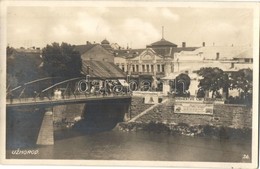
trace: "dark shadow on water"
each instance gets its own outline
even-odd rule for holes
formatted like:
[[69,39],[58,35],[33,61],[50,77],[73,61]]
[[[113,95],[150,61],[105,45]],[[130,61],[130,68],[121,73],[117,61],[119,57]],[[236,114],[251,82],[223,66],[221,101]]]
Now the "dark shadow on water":
[[115,121],[108,123],[105,124],[100,122],[100,123],[89,122],[88,120],[82,120],[78,122],[71,128],[65,129],[57,131],[54,132],[54,136],[55,140],[61,140],[76,137],[87,135],[90,135],[108,131],[113,130],[113,129],[117,124],[119,122]]
[[34,147],[37,140],[37,138],[45,111],[41,108],[37,108],[33,107],[29,108],[28,107],[26,108],[9,108],[7,109],[6,118],[6,149],[14,149],[21,148]]
[[75,137],[75,135],[81,136],[84,135],[89,135],[93,134],[112,130],[118,123],[123,121],[125,112],[128,112],[129,100],[125,101],[124,100],[120,101],[108,100],[102,100],[100,101],[91,101],[86,104],[84,109],[85,111],[83,115],[83,119],[75,123],[73,127],[72,128],[67,130],[69,132],[65,132],[65,134],[58,134],[61,132],[56,132],[55,137],[56,140],[64,139],[68,138]]

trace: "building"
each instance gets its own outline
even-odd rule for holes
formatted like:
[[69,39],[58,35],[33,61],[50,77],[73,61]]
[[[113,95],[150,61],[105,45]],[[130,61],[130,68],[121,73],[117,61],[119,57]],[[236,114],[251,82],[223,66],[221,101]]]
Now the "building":
[[223,70],[228,72],[234,70],[232,71],[238,70],[244,68],[252,68],[253,59],[252,52],[252,48],[251,48],[244,46],[245,47],[237,46],[238,47],[230,46],[231,47],[225,46],[209,46],[205,47],[206,46],[195,49],[197,50],[191,51],[183,51],[176,53],[175,52],[174,61],[174,68],[175,66],[174,72],[179,72],[188,74],[198,70],[203,67],[218,67]]
[[114,64],[114,56],[113,52],[114,50],[111,46],[108,40],[104,39],[101,43],[101,44],[97,43],[93,43],[93,44],[88,41],[83,45],[77,45],[74,50],[78,51],[80,53],[82,61],[82,70],[83,74],[88,75],[97,79],[105,80],[106,79],[125,79],[126,77],[126,73],[125,73]]
[[174,71],[174,53],[182,51],[192,51],[198,48],[194,47],[186,47],[186,45],[184,42],[182,47],[179,47],[175,44],[162,38],[162,39],[153,43],[142,49],[124,49],[114,50],[115,62],[116,65],[129,75],[133,77],[138,77],[147,76],[151,77],[153,76],[159,79],[168,75]]
[[75,46],[75,50],[79,52],[83,61],[88,60],[102,61],[114,63],[114,57],[111,51],[112,50],[113,50],[109,44],[110,43],[106,40],[103,40],[101,44],[97,43],[93,43],[93,44],[88,41],[83,45],[79,45]]
[[[199,70],[203,67],[217,67],[228,73],[234,72],[244,68],[248,68],[252,69],[253,65],[253,61],[252,48],[245,46],[205,46],[198,48],[193,51],[182,51],[175,53],[174,60],[174,74],[187,73],[191,79],[191,83],[189,89],[191,95],[196,95],[197,91],[198,91],[199,77],[195,72]],[[238,91],[232,91],[232,95],[236,96],[238,95]]]

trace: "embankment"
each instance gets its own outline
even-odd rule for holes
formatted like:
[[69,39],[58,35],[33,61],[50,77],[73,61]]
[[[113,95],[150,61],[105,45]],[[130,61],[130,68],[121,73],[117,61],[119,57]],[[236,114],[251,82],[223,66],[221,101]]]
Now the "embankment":
[[134,121],[128,122],[118,124],[118,129],[124,131],[137,131],[160,132],[165,132],[173,134],[178,134],[190,136],[206,136],[220,138],[251,138],[252,128],[252,112],[251,108],[241,105],[215,104],[213,106],[213,114],[208,114],[178,113],[174,112],[174,100],[169,97],[168,102],[162,103],[150,110],[142,116],[138,118]]

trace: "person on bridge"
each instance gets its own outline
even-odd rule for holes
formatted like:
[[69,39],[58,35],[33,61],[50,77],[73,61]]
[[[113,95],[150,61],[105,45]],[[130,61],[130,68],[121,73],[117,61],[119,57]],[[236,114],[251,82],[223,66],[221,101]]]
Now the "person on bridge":
[[37,92],[35,90],[34,92],[34,101],[36,101],[37,96]]

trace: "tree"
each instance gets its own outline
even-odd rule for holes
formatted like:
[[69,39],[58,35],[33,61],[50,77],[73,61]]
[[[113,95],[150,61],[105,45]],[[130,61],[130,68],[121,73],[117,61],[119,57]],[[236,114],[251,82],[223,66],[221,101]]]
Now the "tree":
[[7,89],[8,91],[15,88],[19,86],[23,87],[19,88],[12,93],[16,95],[17,97],[21,91],[22,91],[24,87],[26,87],[25,93],[29,95],[30,94],[32,94],[35,90],[39,90],[43,88],[47,85],[48,86],[47,82],[42,82],[37,84],[33,84],[27,85],[29,86],[24,86],[25,83],[46,77],[47,77],[46,73],[43,70],[41,66],[42,64],[41,52],[40,51],[36,52],[30,52],[30,50],[25,49],[21,50],[22,48],[18,49],[14,49],[14,48],[8,46],[6,49],[7,67],[7,79],[6,81],[7,85]]
[[236,72],[232,72],[231,77],[230,75],[231,81],[230,89],[237,89],[242,92],[243,96],[241,97],[244,99],[250,98],[252,94],[252,87],[253,77],[253,73],[252,69],[242,69]]
[[60,46],[59,43],[54,42],[52,45],[48,45],[42,50],[43,64],[43,69],[47,72],[48,72],[49,76],[56,77],[60,76],[61,77],[68,78],[77,77],[81,75],[81,71],[82,63],[80,53],[74,50],[74,46],[71,45],[63,42]]
[[203,78],[199,80],[199,84],[198,86],[201,90],[208,91],[212,91],[212,98],[215,97],[221,97],[219,91],[222,87],[225,90],[227,90],[229,86],[229,80],[228,76],[223,70],[216,67],[212,68],[213,67],[205,67],[207,68],[202,68],[197,72],[198,74],[199,75],[203,77]]

